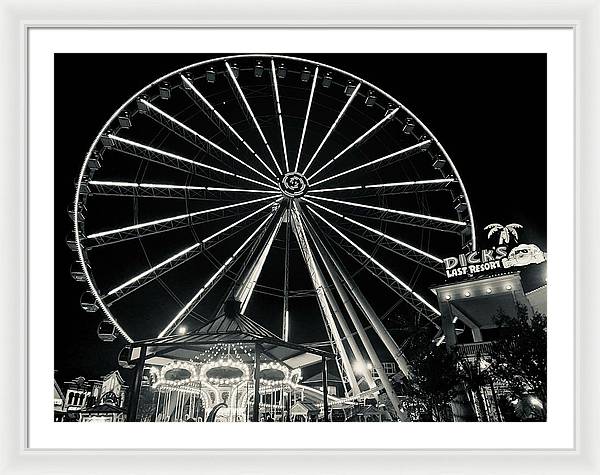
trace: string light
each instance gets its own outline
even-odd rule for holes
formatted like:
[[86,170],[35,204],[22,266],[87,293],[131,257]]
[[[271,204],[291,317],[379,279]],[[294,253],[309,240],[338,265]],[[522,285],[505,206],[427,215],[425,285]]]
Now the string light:
[[[221,386],[226,385],[230,386],[242,382],[250,381],[250,372],[247,364],[228,358],[230,359],[221,359],[203,364],[199,374],[199,380],[204,383],[208,383]],[[241,376],[231,377],[212,377],[208,375],[208,372],[212,370],[220,370],[227,369],[232,369],[241,372]]]
[[260,374],[267,370],[277,371],[281,373],[281,378],[277,379],[269,378],[260,378],[260,384],[272,387],[281,385],[294,386],[298,383],[301,378],[301,369],[297,368],[291,371],[288,367],[277,362],[260,363]]

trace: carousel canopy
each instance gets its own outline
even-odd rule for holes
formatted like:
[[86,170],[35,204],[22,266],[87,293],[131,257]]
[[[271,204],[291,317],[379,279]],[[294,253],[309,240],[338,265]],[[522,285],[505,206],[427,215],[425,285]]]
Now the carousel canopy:
[[[132,354],[136,360],[142,345],[147,347],[147,361],[160,364],[160,358],[187,360],[192,360],[199,350],[219,344],[223,345],[232,344],[245,346],[259,344],[261,348],[261,353],[268,358],[282,362],[293,369],[316,363],[323,357],[330,359],[336,358],[333,353],[311,346],[286,342],[239,311],[239,302],[233,301],[227,301],[221,314],[201,327],[189,333],[182,335],[172,335],[161,338],[139,341],[132,344]],[[248,362],[254,358],[249,356]]]

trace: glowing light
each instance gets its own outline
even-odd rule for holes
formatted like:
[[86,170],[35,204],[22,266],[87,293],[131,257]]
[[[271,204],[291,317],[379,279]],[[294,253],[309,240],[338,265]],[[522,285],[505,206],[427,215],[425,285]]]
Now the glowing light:
[[[153,371],[152,374],[156,381],[151,385],[155,388],[172,388],[183,389],[186,385],[188,390],[194,390],[188,386],[198,381],[197,366],[194,364],[189,362],[176,360],[163,366],[160,371]],[[167,373],[174,370],[181,370],[181,369],[185,370],[189,373],[189,377],[173,380],[175,379],[167,379]]]
[[92,234],[87,237],[90,238],[95,238],[117,233],[139,229],[149,226],[173,221],[179,219],[192,217],[216,211],[220,211],[263,201],[269,199],[273,200],[272,195],[267,197],[243,202],[200,211],[186,214],[173,216],[129,226]]
[[298,368],[291,370],[286,366],[278,362],[270,362],[266,363],[260,363],[259,372],[261,373],[266,370],[274,370],[282,373],[281,379],[274,379],[260,378],[260,384],[272,387],[276,386],[285,385],[295,386],[299,381],[301,377],[301,369]]
[[285,160],[286,172],[289,172],[289,168],[287,150],[285,135],[283,124],[282,113],[279,92],[276,70],[274,61],[272,58],[271,63],[271,67],[272,73],[271,75],[275,92],[275,96],[277,111],[278,118],[282,140],[283,151]]
[[359,83],[353,92],[335,120],[320,144],[314,153],[309,162],[301,174],[306,175],[307,171],[320,151],[331,134],[345,113],[350,104],[357,94],[359,90],[361,84]]
[[178,333],[180,334],[184,334],[188,331],[187,330],[185,326],[180,326],[178,329]]
[[449,294],[445,296],[445,298],[446,300],[450,300],[451,298],[451,294],[450,296]]
[[232,255],[213,275],[182,308],[162,331],[159,335],[159,339],[165,336],[169,330],[179,323],[185,317],[187,312],[191,309],[198,300],[215,280],[226,270],[228,266],[246,247],[269,221],[274,212],[272,212],[255,230],[241,245]]
[[229,123],[210,103],[193,85],[184,75],[180,75],[182,79],[187,85],[202,101],[215,115],[242,143],[250,152],[254,157],[258,159],[263,166],[275,177],[276,175],[271,169],[242,137],[238,133]]
[[350,190],[393,187],[408,187],[416,185],[442,184],[455,182],[455,180],[451,178],[446,178],[442,179],[436,179],[412,181],[379,184],[363,185],[358,185],[342,187],[325,188],[317,189],[311,189],[311,193],[319,193]]
[[276,184],[275,181],[245,162],[202,135],[197,132],[176,119],[155,106],[143,98],[141,102],[154,111],[185,130],[217,150],[256,173],[271,183]]
[[[264,210],[272,206],[274,203],[268,203],[268,204],[242,218],[222,229],[207,237],[202,240],[202,243],[205,243],[211,240],[238,225],[254,216]],[[275,204],[284,198],[281,197],[275,200]]]
[[488,294],[491,294],[492,293],[492,289],[488,287],[486,290],[487,295]]
[[110,186],[131,187],[136,187],[141,186],[136,183],[125,182],[109,181],[102,181],[90,180],[89,183],[90,185],[105,186]]
[[509,284],[505,286],[506,290],[510,290],[512,289],[512,285]]
[[421,148],[433,141],[429,139],[419,143],[396,152],[391,153],[387,155],[366,163],[352,168],[321,180],[312,184],[314,186],[321,184],[347,174],[372,165],[409,152],[413,150]]
[[405,211],[403,211],[374,206],[358,203],[317,196],[313,196],[308,194],[314,199],[331,202],[348,206],[374,210],[382,212],[386,212],[434,221],[451,224],[462,225],[466,225],[466,222],[459,221],[427,215]]
[[361,362],[357,361],[355,361],[352,365],[352,367],[354,371],[357,375],[365,375],[370,370],[369,366],[371,364],[367,365]]
[[270,147],[258,122],[239,84],[235,75],[228,62],[225,62],[226,67],[232,81],[245,106],[253,121],[262,139],[264,144],[273,160],[276,166],[279,173],[282,174],[282,171]]
[[441,315],[441,313],[419,294],[393,273],[355,243],[343,233],[325,219],[316,211],[312,207],[308,206],[308,209],[326,224],[334,231],[355,248],[368,259],[380,268],[384,272],[405,289],[413,295],[436,315]]
[[139,274],[113,289],[108,292],[107,295],[111,295],[134,283],[158,269],[166,265],[176,259],[190,252],[201,245],[197,243],[189,247],[164,260],[158,264]]
[[303,198],[308,202],[345,220],[363,228],[380,236],[384,237],[389,240],[401,246],[411,250],[417,253],[433,260],[437,262],[442,264],[443,260],[427,252],[413,246],[403,241],[397,239],[389,235],[369,226],[347,217],[315,202],[307,198]]
[[294,171],[296,172],[298,171],[299,161],[302,150],[308,121],[312,104],[319,68],[318,69],[318,65],[315,69],[314,76],[311,88],[305,119],[301,136],[299,148],[297,157]]
[[467,297],[470,297],[471,296],[471,292],[470,291],[466,291],[464,295]]
[[[210,361],[202,365],[198,377],[199,381],[215,385],[224,385],[229,386],[243,382],[249,381],[250,377],[250,371],[247,365],[239,361],[237,361],[228,356],[224,359],[220,359],[216,361]],[[222,378],[208,377],[207,373],[211,370],[216,369],[222,369],[232,369],[240,371],[242,376],[234,377]]]
[[374,131],[387,121],[393,118],[399,109],[398,107],[392,111],[386,114],[383,119],[382,119],[370,128],[359,137],[330,160],[326,163],[308,178],[310,181],[313,178],[330,165],[344,154],[349,150],[355,146],[360,143]]
[[120,137],[110,134],[109,137],[114,140],[128,145],[134,147],[140,148],[147,151],[158,154],[180,161],[221,173],[225,175],[232,176],[247,181],[258,184],[265,187],[273,189],[278,189],[275,186],[250,178],[216,167],[199,162],[159,149]]
[[459,317],[455,316],[452,321],[453,324],[457,322],[458,318]]

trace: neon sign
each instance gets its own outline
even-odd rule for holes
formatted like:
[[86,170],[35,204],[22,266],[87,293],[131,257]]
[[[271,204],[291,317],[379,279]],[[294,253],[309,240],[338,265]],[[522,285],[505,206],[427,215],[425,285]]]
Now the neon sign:
[[526,266],[532,264],[538,264],[546,261],[546,254],[537,246],[533,244],[520,244],[508,251],[507,246],[500,246],[490,249],[484,249],[461,254],[457,256],[448,257],[443,260],[447,279],[461,276],[477,274],[490,271]]

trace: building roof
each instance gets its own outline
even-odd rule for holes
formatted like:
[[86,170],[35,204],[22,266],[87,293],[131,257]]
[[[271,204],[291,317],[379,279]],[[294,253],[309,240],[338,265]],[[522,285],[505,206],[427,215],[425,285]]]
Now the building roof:
[[299,401],[291,407],[290,412],[293,414],[308,414],[312,413],[315,414],[320,412],[320,409],[314,404],[310,402],[304,401]]
[[[334,369],[328,369],[328,377],[327,379],[328,383],[341,383],[342,381],[336,367],[335,371]],[[318,383],[322,384],[323,377],[320,371],[315,374],[303,380],[303,384]]]
[[164,337],[134,342],[132,348],[144,346],[148,347],[148,357],[161,355],[170,358],[186,360],[192,359],[198,347],[205,347],[217,344],[260,344],[262,348],[262,353],[271,358],[284,363],[293,368],[300,367],[317,362],[324,356],[329,359],[335,358],[334,354],[325,350],[311,346],[288,342],[283,340],[248,317],[239,312],[239,307],[225,305],[225,309],[221,314],[198,329],[183,335],[172,335]]
[[109,379],[114,373],[120,385],[124,385],[124,381],[125,382],[119,371],[120,370],[115,370],[111,372],[102,377],[102,381],[105,381]]
[[63,403],[65,402],[65,398],[64,394],[58,384],[55,378],[54,380],[54,398],[56,399],[60,399],[64,402]]
[[101,403],[90,408],[79,411],[85,414],[93,414],[100,413],[104,414],[109,413],[123,413],[124,409],[114,405],[107,403]]

